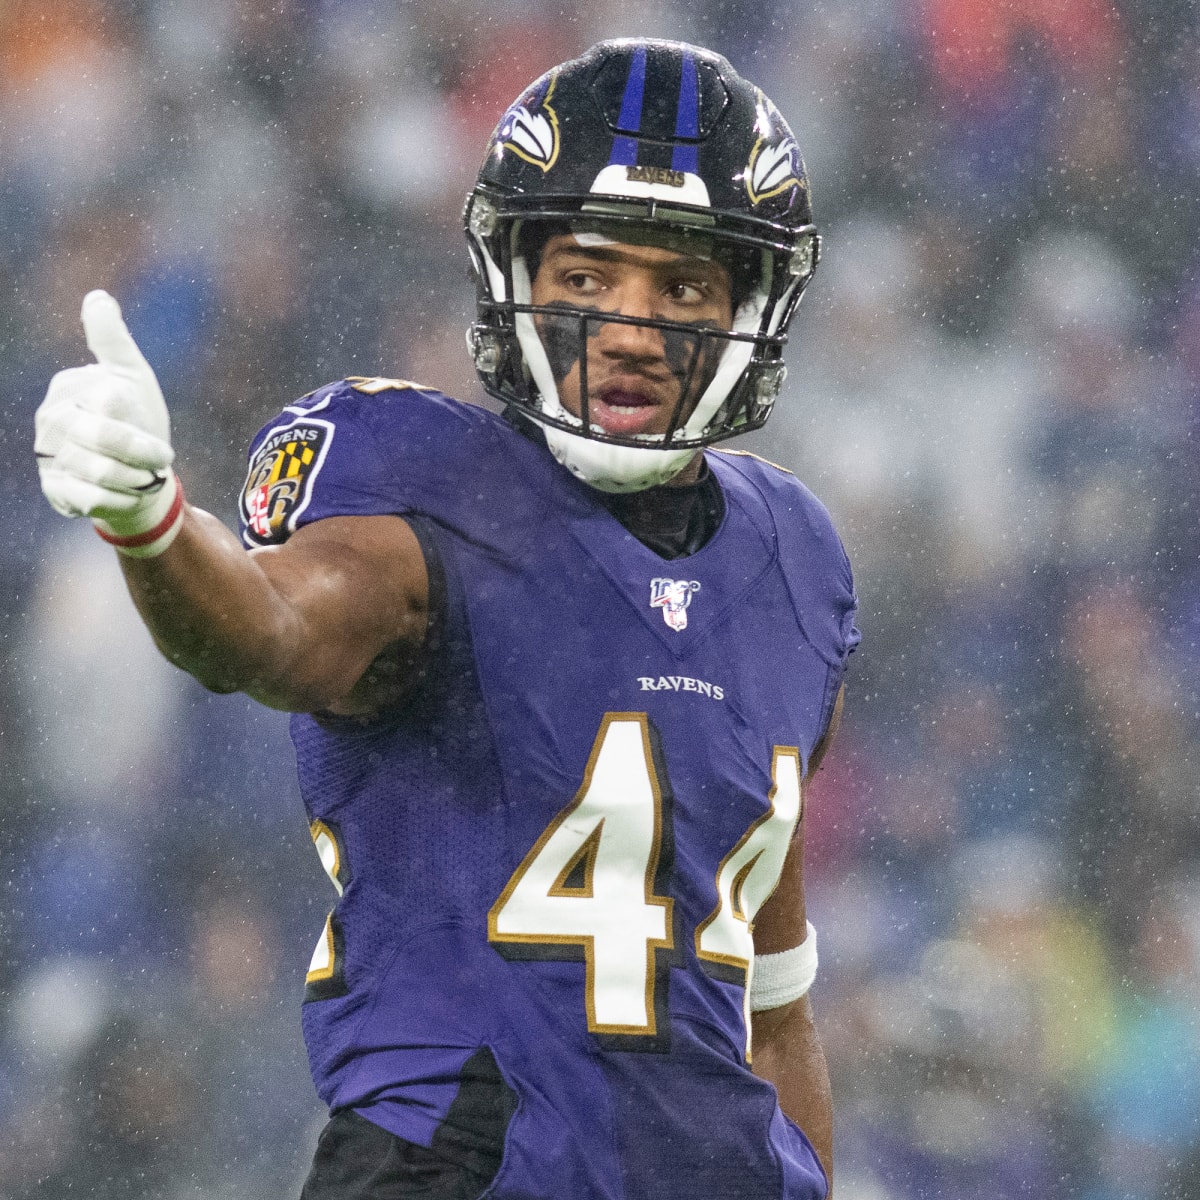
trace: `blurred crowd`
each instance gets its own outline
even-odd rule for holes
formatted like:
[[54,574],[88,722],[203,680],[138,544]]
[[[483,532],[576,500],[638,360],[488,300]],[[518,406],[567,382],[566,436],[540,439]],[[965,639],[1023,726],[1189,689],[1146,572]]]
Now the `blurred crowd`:
[[808,875],[823,964],[814,996],[838,1102],[838,1200],[1200,1199],[1200,522],[1194,428],[1200,405],[1200,19],[1194,6],[1162,0],[594,0],[586,5],[517,0],[426,5],[404,0],[5,0],[0,7],[0,485],[10,531],[0,544],[0,1196],[273,1200],[296,1197],[323,1114],[308,1082],[298,1023],[303,974],[333,895],[308,839],[283,718],[238,697],[211,697],[159,658],[127,602],[114,557],[83,523],[57,519],[39,495],[32,455],[32,415],[54,370],[84,361],[78,302],[90,287],[111,289],[164,386],[188,497],[232,524],[248,437],[281,406],[326,381],[351,374],[408,377],[481,401],[462,336],[473,303],[460,227],[461,204],[497,116],[531,78],[603,37],[652,33],[717,48],[775,99],[796,130],[812,176],[825,257],[792,334],[789,382],[769,426],[743,444],[796,471],[830,507],[856,567],[863,632],[839,743],[811,789]]

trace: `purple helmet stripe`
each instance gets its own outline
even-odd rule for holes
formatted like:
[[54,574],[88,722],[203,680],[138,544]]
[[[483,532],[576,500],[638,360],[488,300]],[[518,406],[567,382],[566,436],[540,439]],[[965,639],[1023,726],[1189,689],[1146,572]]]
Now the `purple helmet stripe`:
[[[684,54],[682,62],[682,71],[675,132],[676,137],[696,138],[699,132],[699,86],[695,58],[690,54]],[[673,152],[672,165],[674,170],[699,174],[699,149],[697,145],[676,145]]]
[[[646,49],[643,45],[634,52],[623,96],[618,123],[619,129],[636,131],[640,130],[646,69]],[[614,136],[609,165],[634,166],[637,161],[637,140],[633,136]]]

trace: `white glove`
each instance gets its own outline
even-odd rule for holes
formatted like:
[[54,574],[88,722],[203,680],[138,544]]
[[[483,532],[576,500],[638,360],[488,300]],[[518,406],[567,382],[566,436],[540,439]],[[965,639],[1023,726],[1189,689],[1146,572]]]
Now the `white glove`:
[[61,371],[54,376],[35,417],[35,445],[42,490],[55,510],[68,517],[91,516],[101,537],[129,556],[148,557],[162,553],[173,541],[183,521],[183,493],[173,471],[168,412],[158,381],[127,329],[116,299],[101,289],[84,296],[81,314],[87,344],[97,361],[93,364]]

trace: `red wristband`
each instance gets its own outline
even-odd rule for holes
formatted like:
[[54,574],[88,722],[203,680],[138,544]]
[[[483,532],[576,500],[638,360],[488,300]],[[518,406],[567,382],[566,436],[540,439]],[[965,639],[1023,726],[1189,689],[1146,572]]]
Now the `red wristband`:
[[107,533],[97,526],[95,531],[106,542],[118,548],[131,549],[139,548],[149,545],[165,535],[181,517],[184,501],[184,494],[181,482],[176,478],[176,491],[171,505],[163,519],[151,529],[140,534],[123,537]]

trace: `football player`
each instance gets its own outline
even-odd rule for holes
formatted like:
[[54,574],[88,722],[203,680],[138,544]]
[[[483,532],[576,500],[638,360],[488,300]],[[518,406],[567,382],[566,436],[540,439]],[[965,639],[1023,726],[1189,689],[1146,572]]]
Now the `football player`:
[[818,260],[807,178],[793,135],[771,102],[718,55],[677,42],[607,42],[541,77],[502,115],[464,214],[479,303],[468,341],[483,387],[503,404],[502,416],[409,381],[353,377],[321,388],[286,408],[254,441],[242,501],[243,543],[182,497],[161,389],[106,292],[84,298],[82,320],[95,363],[58,373],[36,418],[42,488],[59,512],[86,517],[119,552],[132,595],[163,653],[216,692],[239,690],[289,712],[311,835],[338,895],[308,968],[303,1024],[316,1087],[331,1110],[303,1196],[312,1200],[397,1196],[531,1198],[819,1198],[827,1193],[832,1143],[829,1085],[807,995],[818,962],[802,879],[805,788],[837,726],[846,660],[858,640],[850,566],[823,507],[787,470],[713,445],[765,422],[780,386],[786,330]]

